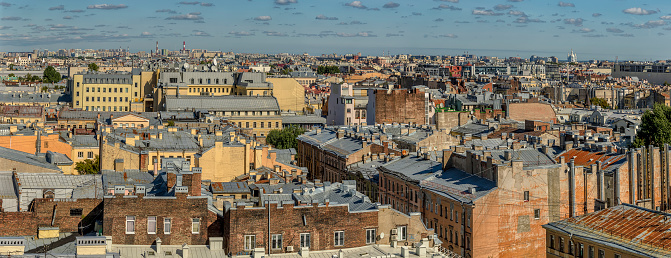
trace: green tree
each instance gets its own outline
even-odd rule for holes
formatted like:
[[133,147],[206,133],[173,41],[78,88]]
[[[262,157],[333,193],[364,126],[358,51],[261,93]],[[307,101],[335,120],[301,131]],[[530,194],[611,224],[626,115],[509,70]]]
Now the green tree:
[[655,104],[653,110],[646,111],[642,117],[640,127],[636,135],[635,141],[631,144],[635,147],[639,147],[651,145],[661,147],[665,144],[671,144],[671,107],[660,104]]
[[297,137],[306,131],[302,128],[294,125],[294,126],[287,127],[280,130],[276,129],[277,130],[271,130],[266,138],[266,142],[271,145],[278,149],[282,149],[297,148]]
[[88,159],[76,163],[75,168],[79,173],[80,174],[98,174],[99,172],[99,166],[100,162],[98,154],[97,156],[96,154],[94,160]]
[[11,73],[7,76],[10,77],[15,77],[15,74],[13,73]]
[[88,69],[91,71],[99,71],[99,68],[97,64],[95,63],[89,63],[88,65]]
[[601,107],[605,109],[609,109],[610,107],[610,106],[606,100],[602,98],[601,98],[594,97],[590,99],[590,103],[591,101],[592,105],[596,105]]
[[175,122],[171,120],[168,120],[167,122],[167,126],[175,126]]
[[9,67],[10,72],[12,69],[13,71],[14,65],[14,64],[10,64]]
[[48,66],[45,70],[43,75],[44,81],[44,82],[49,83],[56,83],[60,81],[61,80],[61,76],[59,72],[57,72],[55,68],[52,66]]
[[47,86],[43,86],[41,89],[41,92],[47,92],[48,91],[48,87]]
[[335,74],[340,73],[340,70],[338,66],[318,66],[317,71],[318,74]]

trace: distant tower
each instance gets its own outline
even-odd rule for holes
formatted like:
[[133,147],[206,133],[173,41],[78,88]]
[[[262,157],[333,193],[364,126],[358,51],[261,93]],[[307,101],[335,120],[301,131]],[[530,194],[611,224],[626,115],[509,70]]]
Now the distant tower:
[[183,41],[183,52],[185,52],[185,41]]
[[158,41],[156,41],[156,51],[155,52],[157,56],[158,54]]
[[576,62],[578,61],[577,56],[571,48],[571,52],[568,54],[567,61],[570,63]]

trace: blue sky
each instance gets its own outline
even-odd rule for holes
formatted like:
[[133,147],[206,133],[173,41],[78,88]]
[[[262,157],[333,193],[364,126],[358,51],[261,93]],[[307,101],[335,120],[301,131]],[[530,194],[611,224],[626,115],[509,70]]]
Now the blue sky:
[[266,0],[146,1],[86,1],[0,0],[0,51],[31,51],[35,49],[88,48],[92,49],[130,47],[131,51],[152,51],[158,39],[160,48],[179,50],[185,40],[188,48],[254,53],[353,53],[361,52],[365,55],[402,54],[459,55],[467,52],[478,55],[528,57],[532,55],[565,57],[572,48],[581,60],[597,59],[644,60],[671,59],[668,43],[671,35],[671,2],[667,0],[646,1],[624,0],[551,1],[529,0],[383,0],[340,1],[336,0]]

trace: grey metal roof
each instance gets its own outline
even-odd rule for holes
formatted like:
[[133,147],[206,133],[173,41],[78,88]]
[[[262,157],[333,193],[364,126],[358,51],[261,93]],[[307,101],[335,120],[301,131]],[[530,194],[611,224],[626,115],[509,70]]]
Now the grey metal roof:
[[320,116],[308,115],[300,116],[296,115],[298,116],[282,116],[282,123],[286,125],[287,124],[326,124],[326,119]]
[[0,102],[28,103],[67,103],[71,102],[71,95],[69,95],[58,93],[54,93],[50,94],[46,93],[34,93],[30,94],[26,93],[0,93]]
[[217,96],[213,97],[205,96],[166,96],[166,108],[168,111],[172,111],[196,109],[204,109],[210,111],[279,111],[280,108],[276,98],[271,96]]
[[455,132],[465,134],[478,135],[483,133],[487,133],[491,131],[487,125],[474,124],[470,123],[459,127],[452,129],[452,132]]
[[60,169],[56,166],[47,162],[45,156],[37,156],[32,154],[19,151],[7,148],[0,147],[0,158],[3,158],[14,161],[40,167],[59,171]]
[[14,175],[10,172],[1,172],[0,175],[0,199],[4,199],[17,198],[17,195],[14,187],[14,183],[12,175]]
[[406,180],[418,182],[434,175],[434,174],[442,171],[442,163],[432,160],[423,159],[422,157],[412,156],[406,156],[408,157],[393,160],[380,168],[383,172],[390,173],[396,176],[398,176]]
[[[486,150],[491,153],[491,158],[501,161],[505,161],[505,152],[508,151],[512,152],[512,160],[523,160],[525,168],[526,167],[550,165],[555,164],[555,163],[550,157],[542,152],[538,149],[530,148],[524,148],[526,149],[512,150]],[[472,151],[479,155],[483,155],[484,151],[478,150],[480,151]]]
[[365,195],[355,190],[356,186],[355,181],[349,180],[344,180],[343,183],[336,183],[330,184],[325,182],[323,187],[320,187],[312,189],[308,189],[299,193],[294,193],[293,197],[296,201],[304,203],[312,203],[316,201],[323,204],[327,198],[331,204],[349,204],[349,212],[373,211],[378,209],[376,204],[372,203]]
[[74,189],[80,187],[94,186],[101,175],[67,175],[52,173],[17,173],[17,178],[21,185],[21,188],[28,189],[43,189],[47,188],[62,189]]
[[214,182],[210,185],[212,193],[218,194],[225,193],[250,193],[250,190],[248,186],[247,182]]
[[331,152],[343,157],[346,157],[358,151],[363,149],[363,141],[361,140],[348,137],[342,137],[344,138],[333,140],[335,141],[330,142],[323,146],[324,149]]
[[[484,178],[471,174],[455,168],[450,168],[441,173],[421,181],[420,185],[427,188],[458,201],[469,203],[477,199],[486,195],[496,188],[496,184],[493,182]],[[470,193],[468,189],[475,188],[475,193]]]

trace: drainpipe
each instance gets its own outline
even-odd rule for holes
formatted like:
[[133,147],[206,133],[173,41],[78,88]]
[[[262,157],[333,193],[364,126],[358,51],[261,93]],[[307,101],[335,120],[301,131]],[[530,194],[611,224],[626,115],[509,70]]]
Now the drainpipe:
[[570,217],[575,217],[575,209],[576,211],[575,202],[575,168],[574,159],[572,158],[570,162],[569,169],[569,199]]

